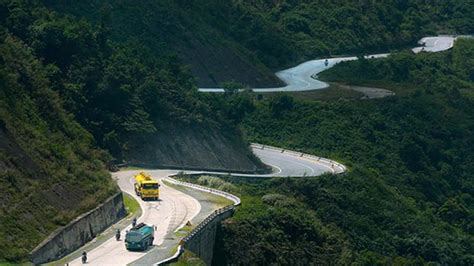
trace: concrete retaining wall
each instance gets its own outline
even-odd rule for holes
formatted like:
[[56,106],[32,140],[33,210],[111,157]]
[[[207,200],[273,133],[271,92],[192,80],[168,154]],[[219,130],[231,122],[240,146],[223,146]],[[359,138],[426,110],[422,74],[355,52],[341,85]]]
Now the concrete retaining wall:
[[108,198],[105,202],[94,209],[80,216],[65,226],[57,230],[35,248],[30,254],[30,260],[35,264],[39,264],[59,259],[72,252],[91,240],[114,223],[126,215],[125,207],[123,201],[122,193],[120,192]]
[[231,205],[217,210],[209,216],[201,223],[187,236],[183,240],[185,248],[189,250],[195,254],[204,261],[207,265],[211,265],[212,260],[216,234],[218,225],[221,221],[233,216],[235,206]]

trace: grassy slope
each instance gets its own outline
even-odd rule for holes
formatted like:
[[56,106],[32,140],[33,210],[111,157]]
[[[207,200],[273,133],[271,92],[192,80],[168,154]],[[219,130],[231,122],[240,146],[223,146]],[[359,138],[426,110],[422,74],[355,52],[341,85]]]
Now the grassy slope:
[[203,261],[193,253],[187,250],[185,250],[185,251],[180,257],[177,262],[173,263],[172,263],[169,265],[176,266],[204,266],[207,264]]
[[132,197],[129,195],[125,193],[123,195],[125,208],[129,216],[138,216],[140,215],[136,215],[141,212],[139,203]]

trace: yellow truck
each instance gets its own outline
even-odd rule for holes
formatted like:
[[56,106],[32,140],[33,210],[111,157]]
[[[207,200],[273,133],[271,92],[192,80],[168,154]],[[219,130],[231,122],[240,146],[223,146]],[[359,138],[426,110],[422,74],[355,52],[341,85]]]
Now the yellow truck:
[[136,195],[141,197],[142,200],[149,199],[154,200],[158,200],[159,198],[159,191],[160,185],[157,180],[155,180],[148,174],[144,172],[141,172],[134,176],[135,182],[134,187]]

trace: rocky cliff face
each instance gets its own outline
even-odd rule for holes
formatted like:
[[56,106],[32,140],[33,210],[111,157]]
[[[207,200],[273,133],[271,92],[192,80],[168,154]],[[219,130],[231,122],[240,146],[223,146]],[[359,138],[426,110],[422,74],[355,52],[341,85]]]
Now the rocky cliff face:
[[207,127],[200,125],[179,126],[175,125],[171,125],[159,129],[157,134],[151,136],[136,138],[131,142],[135,143],[129,147],[126,157],[129,164],[134,165],[149,167],[204,170],[238,172],[247,173],[268,171],[267,167],[260,162],[253,154],[248,147],[243,144],[239,135],[234,132],[223,131],[216,128]]
[[180,44],[177,48],[179,57],[185,65],[189,66],[191,72],[196,79],[197,87],[220,87],[221,83],[231,81],[240,83],[245,86],[256,87],[273,87],[284,86],[283,82],[275,76],[273,72],[262,64],[257,61],[251,61],[251,57],[245,54],[244,49],[240,50],[236,47],[226,46],[225,41],[204,41],[200,40],[191,34],[186,34],[188,42]]

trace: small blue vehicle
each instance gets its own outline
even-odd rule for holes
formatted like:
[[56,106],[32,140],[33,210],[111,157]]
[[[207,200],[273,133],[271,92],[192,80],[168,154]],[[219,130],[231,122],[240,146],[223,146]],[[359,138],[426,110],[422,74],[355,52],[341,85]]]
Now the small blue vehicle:
[[154,227],[147,225],[143,223],[139,223],[126,233],[125,239],[125,243],[127,250],[142,250],[144,251],[148,249],[148,247],[153,245],[154,237]]

